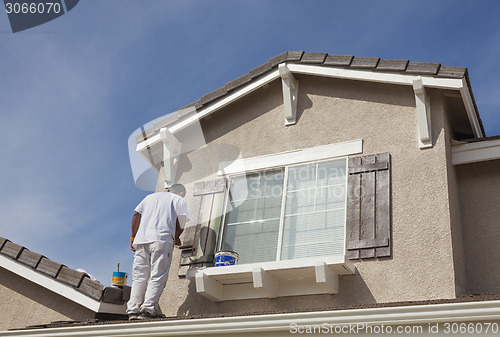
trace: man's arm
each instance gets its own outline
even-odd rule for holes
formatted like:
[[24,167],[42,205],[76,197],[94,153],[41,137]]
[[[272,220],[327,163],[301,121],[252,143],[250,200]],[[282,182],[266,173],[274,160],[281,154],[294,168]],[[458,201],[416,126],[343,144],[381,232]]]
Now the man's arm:
[[[132,220],[132,233],[131,237],[135,237],[137,232],[139,228],[141,218],[141,214],[135,211]],[[135,250],[132,245],[133,244],[132,240],[130,244],[130,248],[132,251],[136,251]]]
[[182,233],[184,229],[186,221],[186,216],[182,215],[181,215],[177,217],[176,225],[175,240],[175,244],[176,246],[180,246],[181,244],[180,236]]

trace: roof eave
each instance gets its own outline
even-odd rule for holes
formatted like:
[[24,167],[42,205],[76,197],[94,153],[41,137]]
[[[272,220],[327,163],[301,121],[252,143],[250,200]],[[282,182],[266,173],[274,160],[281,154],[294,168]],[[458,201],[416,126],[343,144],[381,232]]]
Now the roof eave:
[[[469,85],[467,76],[462,77],[456,76],[452,78],[448,77],[407,73],[374,71],[369,69],[364,70],[341,67],[333,67],[301,63],[293,63],[287,65],[292,73],[297,74],[311,75],[343,79],[412,86],[415,80],[421,78],[424,86],[433,88],[444,89],[458,90],[461,96],[468,115],[469,121],[474,132],[475,138],[481,138],[485,136],[483,126],[478,114],[475,102]],[[172,119],[171,123],[166,125],[170,132],[174,134],[179,131],[234,102],[244,96],[273,81],[278,79],[280,76],[277,68],[272,68],[266,72],[259,74],[259,77],[230,92],[220,96],[197,110],[197,113],[193,114],[186,118],[178,119]],[[138,138],[138,144],[136,150],[141,153],[148,148],[160,144],[161,140],[156,133],[152,133],[148,137]]]

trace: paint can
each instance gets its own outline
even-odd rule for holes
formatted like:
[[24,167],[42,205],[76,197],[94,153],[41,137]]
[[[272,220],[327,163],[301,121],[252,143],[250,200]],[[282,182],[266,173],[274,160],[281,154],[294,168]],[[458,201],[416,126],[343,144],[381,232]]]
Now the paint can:
[[215,267],[225,266],[232,265],[236,265],[238,261],[239,257],[238,253],[231,251],[220,251],[215,254]]
[[128,273],[117,271],[119,272],[113,272],[112,283],[113,286],[122,286],[127,285]]

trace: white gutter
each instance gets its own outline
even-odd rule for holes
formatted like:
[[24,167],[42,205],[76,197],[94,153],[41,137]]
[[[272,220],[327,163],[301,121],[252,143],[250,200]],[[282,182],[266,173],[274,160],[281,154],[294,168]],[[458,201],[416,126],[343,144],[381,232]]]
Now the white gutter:
[[478,114],[476,110],[471,96],[471,92],[465,79],[466,78],[462,79],[463,84],[460,89],[460,93],[466,109],[468,117],[472,127],[475,137],[482,138],[486,136],[482,131],[479,123]]
[[491,160],[500,159],[500,139],[496,139],[494,140],[487,140],[469,143],[453,145],[452,148],[452,161],[453,165],[458,165]]
[[[424,87],[443,89],[459,90],[475,137],[480,138],[485,137],[480,127],[480,125],[467,82],[463,79],[437,78],[429,76],[396,74],[370,71],[356,70],[290,63],[287,66],[291,73],[320,76],[343,79],[366,81],[382,83],[413,86],[414,81],[421,79]],[[167,129],[173,134],[198,121],[208,115],[226,106],[244,96],[256,90],[262,86],[280,78],[279,70],[275,69],[260,79],[252,82],[228,95],[210,106],[201,109],[198,113],[171,126]],[[140,153],[146,149],[161,142],[159,133],[146,140],[141,142],[137,146],[136,151]]]
[[413,85],[413,82],[421,77],[425,87],[431,87],[445,89],[459,89],[463,86],[462,79],[438,78],[430,77],[419,75],[409,75],[393,73],[387,73],[361,70],[357,70],[338,68],[331,68],[327,67],[292,63],[287,65],[292,73],[322,76],[326,77],[344,79],[366,81],[391,84],[408,85]]
[[0,255],[0,267],[4,268],[28,280],[68,299],[95,312],[100,312],[121,314],[125,314],[125,305],[120,305],[100,302],[89,297],[78,291],[72,287],[56,280],[41,273],[35,271],[29,267],[19,263],[8,257]]
[[95,325],[0,332],[0,336],[22,336],[26,337],[59,336],[93,336],[159,336],[226,335],[247,334],[244,336],[282,333],[286,335],[290,335],[290,325],[294,323],[300,326],[329,324],[338,325],[360,324],[364,323],[372,325],[408,325],[453,322],[491,322],[500,320],[500,301],[480,301],[474,302],[424,305],[344,310],[298,313],[244,316],[217,318],[191,319],[164,321],[153,321],[141,323],[130,323]]

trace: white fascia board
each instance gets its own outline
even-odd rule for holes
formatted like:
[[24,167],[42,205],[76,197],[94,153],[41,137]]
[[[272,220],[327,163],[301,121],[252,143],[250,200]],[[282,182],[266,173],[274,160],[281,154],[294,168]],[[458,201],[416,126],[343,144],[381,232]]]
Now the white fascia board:
[[460,89],[463,85],[462,79],[437,78],[418,75],[409,75],[357,70],[337,68],[331,68],[322,66],[318,66],[298,64],[288,64],[288,67],[292,73],[321,76],[334,78],[355,80],[404,85],[413,85],[413,82],[422,77],[423,86],[446,89]]
[[162,141],[159,131],[158,133],[151,137],[145,140],[144,140],[137,144],[136,151],[140,153],[149,147],[162,142]]
[[35,271],[29,267],[16,262],[10,258],[2,255],[0,255],[0,266],[24,278],[49,290],[83,306],[95,312],[99,312],[100,302],[93,299],[76,290],[72,287],[62,283],[52,278]]
[[473,103],[471,92],[466,80],[465,81],[465,77],[462,81],[462,86],[460,89],[460,93],[465,106],[469,121],[473,130],[475,137],[480,138],[486,137],[481,129],[478,117],[478,114]]
[[219,168],[218,175],[223,175],[241,173],[254,171],[276,167],[283,167],[283,166],[326,159],[342,157],[350,155],[359,154],[363,152],[363,143],[362,139],[350,141],[296,150],[283,152],[275,154],[246,158],[232,162],[224,162],[220,163]]
[[129,323],[29,330],[10,331],[0,332],[0,336],[20,336],[29,337],[68,336],[92,337],[99,336],[172,336],[201,335],[227,335],[234,336],[241,333],[247,336],[259,336],[265,333],[270,334],[283,331],[283,335],[290,335],[290,324],[294,323],[298,325],[320,325],[325,324],[342,325],[365,323],[372,325],[408,325],[451,322],[491,322],[500,320],[500,301],[479,301],[475,302],[406,306],[358,309],[295,313],[214,318],[161,321],[154,321],[139,323]]
[[452,146],[452,161],[453,165],[458,165],[491,160],[500,159],[500,138],[495,140],[488,140],[470,143],[462,144]]

